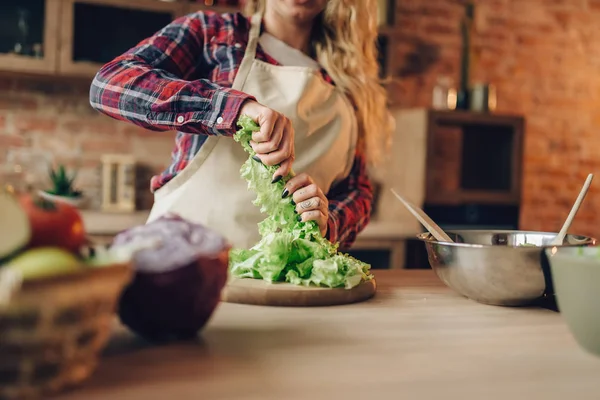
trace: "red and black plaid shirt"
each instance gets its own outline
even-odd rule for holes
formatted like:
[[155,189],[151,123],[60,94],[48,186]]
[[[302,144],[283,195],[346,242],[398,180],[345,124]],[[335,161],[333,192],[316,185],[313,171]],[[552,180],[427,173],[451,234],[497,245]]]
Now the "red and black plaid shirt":
[[[246,49],[251,22],[240,13],[220,14],[206,11],[194,13],[177,19],[157,33],[107,64],[98,73],[91,84],[90,103],[95,109],[118,120],[127,121],[150,130],[159,131],[177,130],[175,146],[170,166],[159,175],[152,178],[150,190],[155,191],[183,170],[199,150],[208,135],[232,136],[235,132],[239,109],[245,100],[253,97],[231,88]],[[350,248],[357,236],[369,221],[373,195],[371,183],[366,174],[365,155],[358,150],[349,176],[328,192],[329,206],[328,237],[331,242],[340,242],[340,248]],[[277,65],[276,61],[264,52],[259,45],[255,56],[262,61]],[[322,70],[325,79],[333,84],[326,72]]]

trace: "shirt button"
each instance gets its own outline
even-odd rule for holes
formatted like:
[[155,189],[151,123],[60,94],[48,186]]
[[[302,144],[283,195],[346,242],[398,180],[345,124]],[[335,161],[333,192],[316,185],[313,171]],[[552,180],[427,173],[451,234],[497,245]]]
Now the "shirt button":
[[241,49],[241,44],[240,43],[236,43],[235,42],[234,47],[239,49],[240,47]]
[[223,118],[222,117],[218,117],[216,121],[219,125],[220,124],[223,122]]
[[177,118],[177,122],[179,123],[183,123],[185,119],[183,116],[178,116]]

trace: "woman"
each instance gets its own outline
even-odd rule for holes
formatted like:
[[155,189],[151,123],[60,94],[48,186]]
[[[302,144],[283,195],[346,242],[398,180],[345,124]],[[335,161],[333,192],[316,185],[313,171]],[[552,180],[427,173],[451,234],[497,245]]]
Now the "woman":
[[282,196],[293,196],[301,220],[318,222],[322,235],[348,249],[369,220],[373,195],[367,172],[367,160],[375,163],[389,136],[391,119],[388,115],[385,92],[379,83],[376,53],[376,5],[374,0],[247,0],[246,13],[217,14],[210,11],[198,12],[178,19],[103,67],[93,81],[90,94],[91,106],[106,115],[157,131],[178,130],[171,164],[162,174],[153,178],[151,185],[155,200],[149,221],[171,211],[220,231],[235,246],[249,248],[259,240],[257,223],[265,217],[252,203],[255,195],[248,190],[238,171],[247,156],[232,136],[239,116],[246,113],[262,127],[254,134],[252,145],[257,154],[256,161],[279,166],[272,180],[277,181],[293,167],[297,175],[288,182]]

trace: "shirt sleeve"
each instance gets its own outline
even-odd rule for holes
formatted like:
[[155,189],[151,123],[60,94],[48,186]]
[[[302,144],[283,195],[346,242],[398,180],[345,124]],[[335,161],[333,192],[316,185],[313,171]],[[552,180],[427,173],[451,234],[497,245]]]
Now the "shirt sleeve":
[[366,226],[370,220],[373,197],[373,187],[367,172],[365,155],[362,150],[358,149],[357,150],[351,171],[347,178],[336,185],[328,194],[329,206],[329,212],[328,227],[326,236],[332,243],[339,242],[340,249],[349,249],[355,241],[357,236]]
[[254,98],[242,92],[218,85],[206,79],[192,79],[210,63],[207,38],[229,36],[236,25],[230,21],[224,22],[227,17],[211,12],[198,12],[177,19],[152,36],[102,67],[93,79],[90,90],[90,104],[95,110],[118,120],[127,121],[150,130],[161,131],[177,130],[185,133],[232,136],[236,130],[235,123],[242,104],[245,100]]

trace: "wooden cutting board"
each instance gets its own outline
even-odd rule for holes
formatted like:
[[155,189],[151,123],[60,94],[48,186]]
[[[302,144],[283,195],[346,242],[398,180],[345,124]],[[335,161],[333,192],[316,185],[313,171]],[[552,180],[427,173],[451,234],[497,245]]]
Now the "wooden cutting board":
[[348,304],[364,301],[369,299],[375,295],[377,285],[375,279],[360,284],[352,289],[336,288],[307,287],[283,283],[271,283],[258,279],[242,279],[232,278],[228,282],[222,292],[222,301],[226,302],[253,305],[299,307],[328,306]]

